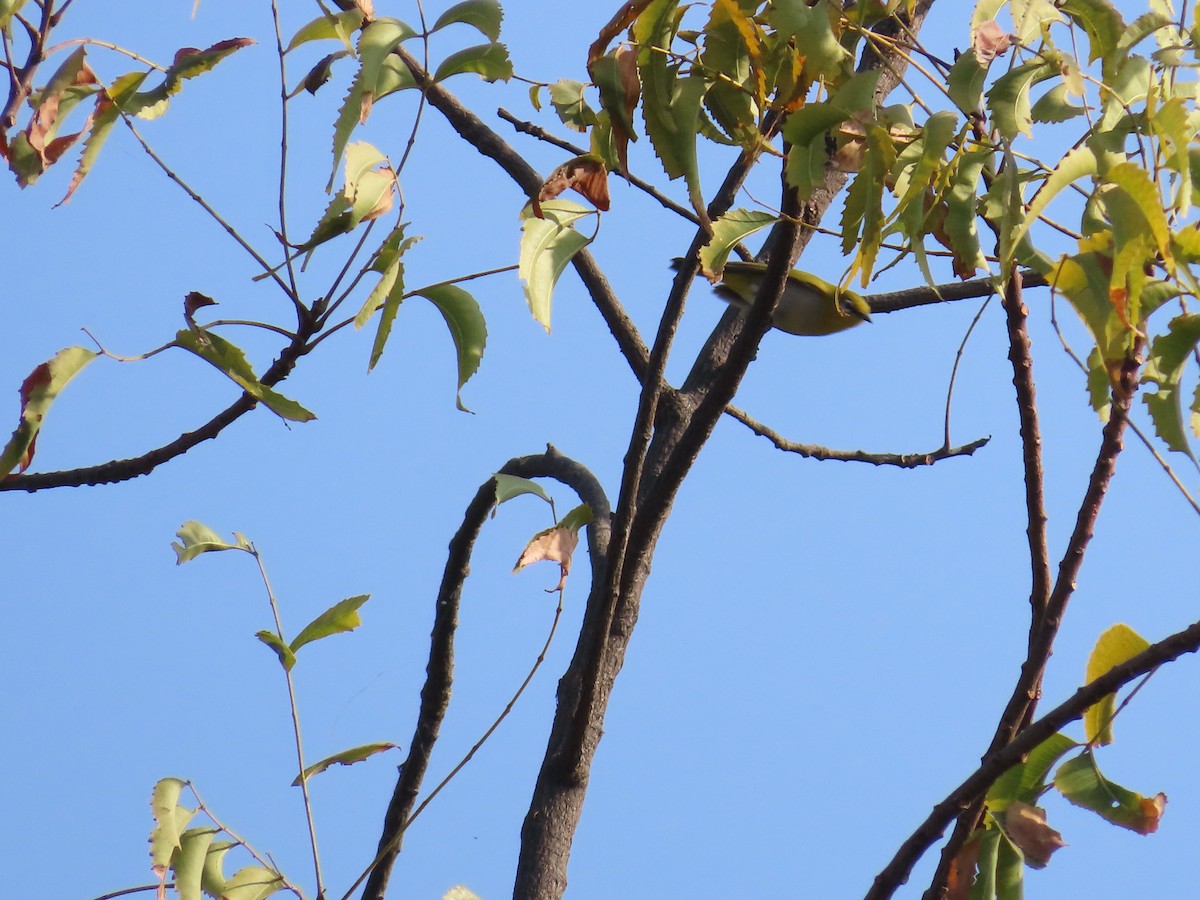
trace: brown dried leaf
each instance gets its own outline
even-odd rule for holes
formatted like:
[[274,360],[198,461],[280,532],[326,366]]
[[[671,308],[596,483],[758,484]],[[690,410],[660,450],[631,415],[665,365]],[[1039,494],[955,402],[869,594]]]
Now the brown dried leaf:
[[514,572],[544,559],[560,563],[560,582],[550,592],[562,589],[569,574],[573,552],[578,542],[578,531],[569,528],[555,527],[539,533],[528,544],[514,567]]
[[633,24],[634,20],[651,4],[652,0],[631,0],[622,5],[609,21],[601,30],[596,41],[590,46],[588,54],[588,66],[605,54],[611,40],[627,27]]
[[610,207],[610,199],[606,167],[602,161],[590,155],[576,157],[555,169],[544,183],[537,198],[539,203],[555,198],[568,188],[574,189],[601,211],[608,211]]
[[1139,827],[1135,829],[1139,834],[1147,835],[1156,832],[1165,809],[1167,798],[1165,794],[1161,792],[1153,797],[1143,797],[1140,802],[1140,810],[1142,814],[1142,822]]
[[1024,855],[1028,866],[1039,869],[1046,866],[1054,852],[1066,845],[1059,833],[1047,824],[1044,810],[1019,801],[1012,801],[1003,813],[1005,833]]
[[980,63],[986,66],[997,56],[1006,52],[1012,43],[1012,35],[1005,32],[995,20],[989,20],[975,29],[972,35],[972,46]]
[[947,878],[947,886],[943,900],[968,900],[973,885],[983,831],[978,829],[960,849],[951,862]]

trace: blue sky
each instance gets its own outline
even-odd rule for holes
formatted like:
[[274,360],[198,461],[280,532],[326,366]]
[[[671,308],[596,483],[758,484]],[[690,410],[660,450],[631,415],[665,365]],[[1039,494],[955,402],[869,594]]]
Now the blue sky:
[[[462,396],[474,415],[455,411],[453,347],[439,314],[418,299],[405,303],[383,362],[367,375],[370,333],[339,332],[280,387],[319,416],[291,429],[262,409],[149,476],[114,486],[2,495],[0,566],[9,602],[0,650],[6,740],[0,742],[0,831],[8,896],[85,898],[148,881],[149,791],[160,776],[188,777],[220,817],[304,885],[311,882],[282,676],[273,656],[252,637],[272,620],[250,557],[222,553],[177,568],[169,544],[184,519],[249,536],[262,551],[291,633],[340,598],[370,592],[361,630],[309,648],[296,671],[307,750],[312,759],[371,740],[409,741],[445,548],[477,486],[508,459],[553,445],[589,466],[615,497],[637,385],[570,271],[557,290],[551,335],[530,318],[515,273],[472,283],[489,325],[488,353]],[[974,768],[1015,676],[1027,629],[1028,571],[1019,444],[1001,311],[992,303],[966,349],[955,393],[953,439],[993,438],[977,455],[914,471],[809,461],[781,453],[734,421],[722,421],[682,491],[660,544],[639,623],[609,714],[570,871],[570,897],[858,897],[929,808]],[[118,130],[70,205],[53,210],[70,174],[64,166],[24,192],[3,181],[1,384],[15,422],[15,389],[34,366],[91,332],[116,354],[136,354],[168,341],[181,324],[181,297],[193,289],[219,299],[221,317],[286,319],[287,311],[244,254]],[[80,2],[63,26],[168,62],[176,48],[250,35],[260,42],[184,88],[165,118],[139,126],[156,151],[259,246],[271,250],[278,135],[275,66],[265,5],[205,0],[193,20],[189,3],[129,2],[115,12]],[[939,445],[947,375],[977,305],[969,301],[878,317],[873,325],[818,341],[768,334],[736,402],[789,438],[841,448],[919,452]],[[1117,722],[1117,743],[1100,755],[1107,774],[1133,789],[1171,797],[1160,833],[1143,839],[1051,798],[1049,818],[1071,845],[1027,879],[1029,897],[1190,897],[1200,784],[1194,763],[1196,661],[1186,658],[1159,674]],[[432,897],[461,882],[489,900],[510,894],[521,820],[546,740],[556,681],[571,654],[587,578],[581,563],[567,589],[565,618],[544,666],[511,717],[410,832],[394,880],[396,896]],[[1095,637],[1117,620],[1156,640],[1194,619],[1187,563],[1197,521],[1142,446],[1129,442],[1047,676],[1045,709],[1077,687]],[[498,714],[538,653],[553,615],[551,567],[509,574],[526,538],[549,524],[546,507],[528,497],[506,505],[484,531],[472,562],[458,637],[455,697],[429,777],[440,780]],[[54,405],[33,468],[50,471],[137,454],[199,424],[237,396],[219,373],[177,351],[133,365],[97,360]],[[428,110],[402,185],[417,246],[406,259],[411,286],[516,262],[522,194]],[[1048,296],[1030,293],[1044,437],[1053,558],[1069,534],[1100,435],[1079,375],[1050,330]],[[666,263],[687,248],[692,228],[614,179],[613,204],[593,249],[643,334],[652,334],[671,276]],[[401,752],[318,777],[312,786],[328,882],[345,887],[369,861]],[[584,52],[611,9],[510,2],[503,32],[519,74],[542,81],[584,77]],[[323,210],[332,117],[348,73],[293,108],[291,223],[303,233]],[[449,86],[492,123],[498,105],[555,129],[552,115],[531,110],[525,87],[457,78]],[[412,123],[416,98],[401,95],[377,106],[363,136],[397,159]],[[699,287],[692,294],[670,375],[678,378],[724,308]],[[966,5],[945,4],[923,35],[942,52],[967,43]],[[566,154],[495,125],[544,173]],[[339,266],[347,239],[319,254],[307,277],[312,296]],[[814,244],[801,265],[832,279],[841,274],[834,244]],[[662,183],[646,140],[631,147],[631,166]],[[261,370],[278,342],[250,333],[242,343]],[[904,266],[884,274],[871,290],[909,287],[920,278]],[[461,28],[438,36],[435,58],[476,39]],[[88,58],[106,80],[128,66],[99,49]],[[701,163],[712,185],[729,156],[712,152]],[[754,195],[773,198],[775,174],[763,173]],[[919,896],[929,874],[924,866],[901,896]],[[290,64],[292,84],[321,50]],[[313,13],[303,4],[284,29],[293,31]],[[554,487],[560,511],[576,500]],[[415,22],[413,7],[385,10]]]

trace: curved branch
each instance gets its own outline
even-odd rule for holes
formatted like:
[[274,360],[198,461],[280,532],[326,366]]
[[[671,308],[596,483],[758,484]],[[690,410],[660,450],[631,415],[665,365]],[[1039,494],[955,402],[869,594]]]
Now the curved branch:
[[1200,621],[1152,645],[1144,651],[1077,691],[1067,700],[1027,727],[1010,743],[985,756],[979,768],[934,807],[932,812],[902,845],[895,856],[879,874],[865,896],[866,900],[885,900],[907,881],[914,865],[959,814],[977,798],[984,795],[997,778],[1043,742],[1071,722],[1079,719],[1090,706],[1134,680],[1187,653],[1196,652],[1200,645]]
[[[449,703],[453,679],[453,641],[458,622],[458,610],[474,544],[495,502],[495,478],[490,478],[482,484],[466,510],[463,521],[452,540],[436,602],[426,682],[421,691],[421,701],[411,745],[386,812],[377,856],[363,890],[363,900],[383,900],[397,855]],[[592,509],[594,520],[587,532],[593,583],[579,643],[596,640],[589,630],[597,580],[603,577],[607,547],[609,503],[598,481],[587,468],[548,447],[544,454],[513,458],[499,472],[528,478],[551,477],[568,486]]]
[[827,448],[819,445],[794,442],[783,437],[772,429],[751,417],[738,407],[729,404],[723,412],[729,416],[743,423],[753,432],[769,440],[778,449],[812,459],[868,463],[877,466],[887,465],[902,468],[914,468],[932,465],[941,460],[961,456],[970,456],[989,442],[991,437],[984,437],[958,447],[942,447],[926,453],[871,453],[860,450],[844,451]]

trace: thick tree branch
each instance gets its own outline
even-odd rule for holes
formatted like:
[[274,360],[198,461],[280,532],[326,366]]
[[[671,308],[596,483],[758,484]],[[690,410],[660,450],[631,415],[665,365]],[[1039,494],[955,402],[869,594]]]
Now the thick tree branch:
[[1071,722],[1081,718],[1085,711],[1101,699],[1164,664],[1200,648],[1200,621],[1152,645],[1144,651],[1079,690],[1068,699],[1022,731],[1012,742],[985,756],[979,768],[934,807],[932,812],[902,845],[895,856],[879,874],[865,896],[866,900],[887,900],[907,880],[914,865],[956,817],[976,799],[984,794],[1000,775],[1019,762],[1036,747]]
[[[453,643],[458,621],[458,611],[474,545],[485,521],[495,504],[495,478],[490,478],[480,486],[451,542],[436,603],[427,674],[409,754],[401,769],[384,821],[376,861],[363,889],[363,900],[383,900],[390,876],[450,700],[453,678]],[[529,478],[551,477],[570,487],[593,510],[594,522],[588,529],[588,550],[593,572],[593,586],[602,576],[606,558],[609,504],[599,483],[587,469],[548,446],[547,453],[511,459],[499,472]],[[595,633],[587,633],[588,616],[585,612],[585,627],[579,641],[595,641]],[[597,593],[593,590],[589,599],[589,610]]]

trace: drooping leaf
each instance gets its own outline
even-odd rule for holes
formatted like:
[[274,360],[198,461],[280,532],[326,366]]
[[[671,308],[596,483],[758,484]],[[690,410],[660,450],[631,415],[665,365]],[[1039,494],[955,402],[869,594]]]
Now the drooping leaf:
[[1031,200],[1028,212],[1014,236],[1014,240],[1020,240],[1044,211],[1055,196],[1081,178],[1098,174],[1096,156],[1090,148],[1081,145],[1072,149],[1063,157]]
[[947,78],[947,89],[951,99],[963,114],[972,115],[981,109],[983,90],[987,75],[988,67],[980,62],[973,49],[969,49],[958,57],[951,68]]
[[1089,63],[1101,59],[1105,79],[1109,78],[1115,65],[1114,55],[1121,37],[1127,29],[1120,13],[1109,0],[1062,0],[1057,6],[1070,20],[1083,28],[1089,40]]
[[[1117,623],[1101,635],[1089,656],[1086,669],[1086,684],[1090,684],[1118,665],[1130,659],[1150,646],[1148,642],[1127,625]],[[1100,746],[1112,743],[1112,722],[1115,706],[1115,694],[1109,694],[1086,710],[1084,716],[1086,741],[1093,746]]]
[[1047,823],[1045,810],[1021,801],[1015,801],[1007,806],[1003,814],[1004,829],[1007,836],[1021,853],[1026,863],[1033,868],[1038,869],[1044,868],[1049,862],[1052,854],[1066,845],[1060,833]]
[[440,82],[455,75],[469,72],[477,74],[488,82],[507,81],[513,77],[513,68],[506,46],[498,41],[462,49],[446,57],[435,71],[433,81]]
[[602,159],[592,154],[585,154],[574,158],[556,168],[543,184],[537,199],[539,204],[557,197],[565,190],[572,189],[584,196],[599,210],[606,211],[610,208],[610,197],[608,185],[608,171]]
[[175,890],[180,900],[203,900],[203,868],[209,850],[215,836],[219,833],[220,829],[210,826],[189,829],[181,835],[179,849],[174,855],[171,865]]
[[623,172],[628,170],[627,151],[628,142],[638,140],[633,115],[639,101],[641,88],[637,67],[637,55],[627,47],[619,47],[613,53],[600,57],[591,64],[589,72],[600,93],[601,105],[608,115],[617,157]]
[[497,473],[493,476],[496,482],[496,504],[498,505],[523,494],[532,494],[541,498],[547,503],[551,503],[551,499],[537,482],[528,479],[501,473]]
[[292,786],[299,786],[302,780],[306,780],[336,765],[348,766],[365,760],[380,753],[396,748],[400,745],[389,742],[375,742],[347,749],[326,758],[305,768],[304,773],[292,782]]
[[117,78],[109,89],[101,91],[97,98],[90,131],[84,140],[82,153],[69,186],[60,204],[66,204],[91,169],[122,111],[132,105],[138,90],[148,74],[144,72],[131,72]]
[[830,131],[850,119],[853,115],[852,111],[830,102],[809,103],[788,115],[783,128],[784,139],[790,144],[787,155],[785,173],[789,185],[797,190],[802,198],[810,198],[815,187],[822,184],[828,159],[826,138]]
[[262,900],[285,889],[283,880],[279,874],[261,866],[248,866],[239,870],[227,881],[220,895],[221,900]]
[[149,839],[152,870],[160,877],[167,871],[173,855],[180,845],[181,836],[188,822],[195,814],[196,810],[179,806],[179,800],[183,789],[187,783],[180,778],[162,778],[155,784],[151,799],[151,809],[155,824]]
[[249,552],[253,550],[252,544],[240,533],[234,532],[234,541],[231,543],[223,539],[212,529],[195,520],[188,520],[183,523],[176,534],[180,541],[171,543],[177,557],[177,565],[181,565],[204,553],[234,549],[238,549]]
[[781,39],[794,41],[796,49],[803,58],[806,73],[813,78],[821,78],[830,82],[838,80],[839,76],[848,75],[853,59],[832,29],[840,14],[840,3],[836,7],[827,0],[818,0],[812,6],[799,3],[774,4],[768,13],[768,19]]
[[456,349],[458,376],[456,399],[457,408],[463,411],[469,411],[462,403],[461,390],[478,369],[485,349],[487,333],[486,322],[478,303],[470,293],[456,285],[442,284],[423,288],[416,293],[432,302],[444,319],[451,334]]
[[1157,831],[1167,800],[1163,792],[1148,798],[1128,790],[1106,779],[1096,765],[1093,754],[1085,753],[1064,763],[1055,773],[1054,786],[1071,803],[1091,810],[1110,822],[1144,835]]
[[292,421],[303,422],[314,420],[316,416],[296,402],[281,395],[261,383],[253,371],[242,350],[211,331],[197,328],[180,330],[176,336],[175,345],[192,352],[222,372],[252,397],[262,403],[282,418]]
[[[1143,384],[1154,385],[1156,390],[1144,392],[1142,398],[1151,416],[1157,434],[1171,450],[1193,456],[1188,438],[1184,415],[1182,378],[1186,363],[1200,345],[1200,314],[1186,314],[1177,317],[1170,322],[1166,333],[1157,336],[1152,343],[1147,364],[1142,375]],[[1200,435],[1200,409],[1193,403],[1190,417],[1191,431]]]
[[1056,74],[1056,70],[1041,60],[1033,60],[1012,68],[998,79],[987,93],[987,102],[993,123],[1002,137],[1011,141],[1020,133],[1032,138],[1032,114],[1030,92],[1033,85]]
[[332,635],[351,631],[361,625],[361,619],[358,613],[359,608],[370,598],[369,593],[348,598],[338,602],[311,621],[288,645],[294,654],[304,645]]
[[255,635],[257,639],[271,649],[276,655],[280,663],[285,671],[291,671],[296,662],[295,654],[291,649],[276,633],[266,630],[258,630]]
[[80,347],[69,347],[60,351],[51,359],[37,366],[23,382],[20,389],[21,411],[18,426],[0,454],[0,481],[16,469],[19,473],[28,467],[35,453],[37,439],[47,414],[55,399],[78,372],[98,355],[94,352]]
[[579,132],[583,132],[596,122],[596,114],[587,103],[584,94],[586,87],[582,82],[568,79],[562,79],[550,85],[549,92],[551,102],[559,118],[567,127]]
[[1057,732],[1030,752],[1023,762],[1013,766],[994,782],[987,794],[988,809],[995,813],[1001,812],[1013,801],[1022,801],[1034,804],[1042,794],[1051,769],[1062,756],[1079,745],[1064,734]]
[[522,214],[523,222],[518,272],[524,283],[524,292],[531,311],[536,319],[549,332],[551,325],[551,305],[553,289],[559,277],[572,257],[591,241],[572,227],[582,216],[593,214],[582,205],[563,200],[557,200],[541,205],[543,217],[537,218],[528,207]]
[[459,23],[467,24],[477,29],[492,42],[499,41],[503,12],[498,0],[466,0],[450,7],[441,14],[430,30],[431,34],[451,24]]
[[977,228],[978,197],[976,192],[983,169],[993,157],[992,149],[966,149],[956,156],[950,180],[950,187],[947,197],[944,225],[944,234],[953,254],[953,266],[955,274],[964,279],[972,277],[978,269],[987,269],[987,262],[980,247]]

